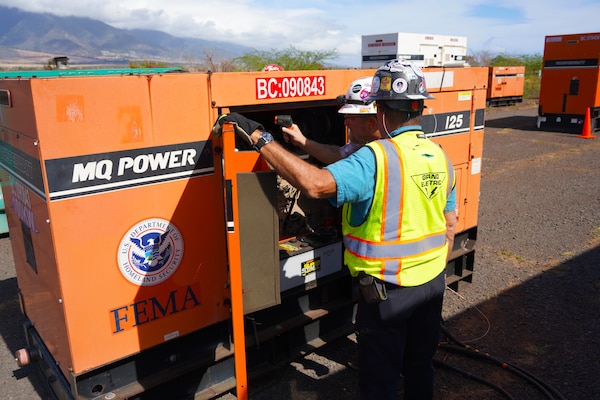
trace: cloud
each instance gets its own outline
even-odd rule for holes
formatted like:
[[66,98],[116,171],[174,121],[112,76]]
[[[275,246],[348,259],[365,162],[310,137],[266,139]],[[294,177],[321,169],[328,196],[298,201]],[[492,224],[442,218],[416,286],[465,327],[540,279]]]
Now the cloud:
[[0,0],[2,4],[30,11],[95,18],[118,28],[132,29],[136,28],[160,30],[175,36],[231,42],[260,50],[283,49],[292,45],[301,50],[326,51],[336,49],[343,60],[351,60],[353,66],[360,66],[361,35],[403,32],[461,36],[467,37],[469,54],[478,51],[502,52],[512,54],[530,54],[543,52],[544,35],[591,32],[597,32],[600,3],[596,0],[528,0],[505,0],[500,4],[485,0],[466,0],[449,4],[446,0],[431,0],[417,6],[413,2],[384,0],[373,2],[361,0],[290,0],[285,2],[272,0],[229,0],[225,2],[214,0],[62,0],[59,7],[55,0]]

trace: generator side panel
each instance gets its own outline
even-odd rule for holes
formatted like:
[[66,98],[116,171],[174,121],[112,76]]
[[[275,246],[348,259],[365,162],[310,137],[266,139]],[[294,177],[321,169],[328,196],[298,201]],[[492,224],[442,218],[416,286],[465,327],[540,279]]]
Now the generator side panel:
[[446,284],[455,290],[459,290],[459,285],[472,280],[475,261],[474,257],[476,245],[483,145],[488,72],[488,68],[448,68],[443,71],[432,69],[424,69],[428,88],[435,99],[427,100],[421,124],[428,137],[441,145],[448,155],[454,167],[456,182],[456,194],[458,218],[454,246],[446,269],[447,273]]
[[542,74],[539,105],[540,109],[543,114],[573,116],[578,115],[583,116],[588,107],[595,108],[600,107],[600,64],[590,68],[554,68],[544,67]]
[[[63,312],[71,356],[61,367],[66,376],[75,376],[186,335],[227,318],[229,314],[225,304],[227,281],[224,223],[223,189],[219,157],[213,150],[214,142],[210,128],[213,120],[208,102],[207,76],[203,74],[160,74],[143,76],[87,76],[32,81],[40,149],[47,189],[49,217],[60,287],[60,302]],[[53,345],[42,335],[48,347]],[[42,331],[53,329],[42,325]]]
[[457,232],[461,232],[477,226],[478,216],[478,206],[484,131],[484,125],[487,85],[487,68],[449,68],[442,71],[431,68],[424,69],[428,89],[435,99],[426,100],[426,107],[423,113],[422,125],[426,135],[442,146],[448,155],[456,171],[458,214]]
[[494,103],[505,102],[512,103],[522,101],[524,86],[525,66],[507,66],[505,67],[490,67],[489,74],[487,98],[489,103]]
[[26,317],[35,324],[40,333],[48,343],[48,349],[59,364],[67,366],[71,364],[71,348],[69,343],[65,318],[62,305],[62,291],[51,229],[46,188],[43,173],[43,163],[41,158],[34,100],[30,80],[24,79],[1,79],[0,84],[0,91],[4,93],[3,105],[0,109],[0,167],[2,179],[1,185],[3,194],[21,305]]
[[600,33],[546,36],[545,42],[539,104],[539,110],[538,127],[542,124],[557,125],[573,125],[580,129],[587,109],[591,109],[592,113],[600,107]]

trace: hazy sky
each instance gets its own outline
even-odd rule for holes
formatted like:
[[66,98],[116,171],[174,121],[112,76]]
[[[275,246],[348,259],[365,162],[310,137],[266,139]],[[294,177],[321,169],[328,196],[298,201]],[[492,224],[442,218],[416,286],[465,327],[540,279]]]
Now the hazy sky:
[[92,0],[0,0],[0,4],[35,12],[47,12],[58,15],[88,17],[102,21],[114,27],[127,29],[136,28],[160,30],[179,37],[191,37],[232,42],[260,50],[284,49],[292,45],[301,50],[337,50],[340,56],[336,63],[353,67],[360,67],[361,35],[401,32],[463,36],[467,38],[468,55],[483,51],[513,55],[542,53],[545,35],[600,32],[600,0],[506,0],[502,1],[472,0],[385,1],[377,0],[287,0]]

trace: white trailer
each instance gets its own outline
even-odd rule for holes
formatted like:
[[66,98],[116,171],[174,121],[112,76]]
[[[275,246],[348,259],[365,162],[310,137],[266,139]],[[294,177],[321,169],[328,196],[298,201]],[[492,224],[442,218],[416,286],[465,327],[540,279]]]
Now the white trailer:
[[396,32],[398,33],[362,35],[362,68],[377,68],[388,60],[397,58],[408,59],[420,66],[462,66],[466,61],[467,41],[466,37],[441,35]]

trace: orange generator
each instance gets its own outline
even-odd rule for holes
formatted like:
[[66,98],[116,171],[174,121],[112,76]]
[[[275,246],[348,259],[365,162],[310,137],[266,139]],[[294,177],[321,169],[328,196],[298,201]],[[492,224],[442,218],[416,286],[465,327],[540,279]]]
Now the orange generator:
[[[305,351],[352,332],[357,291],[343,264],[339,212],[326,201],[309,200],[280,178],[256,152],[245,148],[228,124],[219,138],[210,129],[220,113],[239,112],[262,123],[281,142],[281,131],[274,121],[275,115],[289,114],[309,138],[332,144],[344,145],[347,135],[337,99],[357,77],[372,76],[375,70],[284,71],[248,73],[191,73],[169,68],[160,69],[20,71],[0,73],[0,165],[6,177],[2,182],[22,309],[26,317],[27,347],[16,352],[19,365],[37,362],[58,399],[209,399],[234,388],[239,399],[247,398],[247,380]],[[426,134],[445,147],[456,169],[459,218],[455,247],[448,265],[448,285],[455,288],[472,279],[476,238],[487,77],[487,68],[425,68],[427,83],[436,100],[428,100],[423,122]],[[291,148],[299,156],[313,162],[309,156]]]
[[600,130],[600,33],[585,33],[583,34],[553,35],[545,37],[545,41],[537,123],[537,128],[552,127],[580,133],[589,110],[589,122],[592,131]]
[[489,68],[489,72],[487,94],[487,106],[513,105],[522,102],[523,98],[525,70],[525,66],[498,66]]

